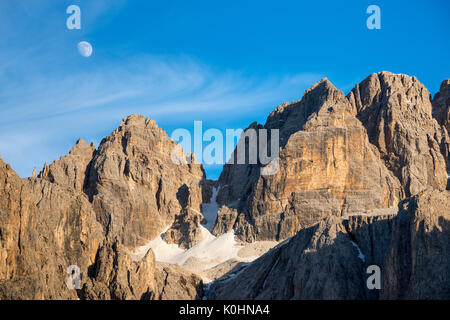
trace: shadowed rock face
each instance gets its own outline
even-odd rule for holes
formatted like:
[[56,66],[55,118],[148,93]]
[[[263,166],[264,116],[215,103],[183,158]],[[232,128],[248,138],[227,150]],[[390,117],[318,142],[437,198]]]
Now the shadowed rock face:
[[[278,170],[275,175],[261,175],[259,165],[226,165],[219,181],[221,187],[218,199],[223,206],[214,231],[219,234],[233,228],[244,241],[274,239],[284,239],[293,235],[300,229],[315,223],[325,216],[337,216],[396,205],[403,195],[398,179],[383,164],[376,148],[370,144],[365,129],[356,117],[356,110],[348,101],[343,93],[335,88],[328,80],[324,79],[308,90],[301,101],[290,105],[282,105],[272,112],[264,128],[280,130],[281,147]],[[240,185],[236,179],[245,180]]]
[[441,152],[441,146],[448,138],[445,131],[438,124],[432,116],[432,107],[428,90],[414,77],[410,77],[406,75],[397,75],[387,72],[380,73],[371,75],[355,87],[347,97],[358,113],[358,117],[367,129],[370,142],[377,147],[386,166],[400,181],[406,196],[414,195],[428,188],[433,188],[439,190],[446,190],[447,176],[445,159]]
[[141,261],[134,262],[131,257],[126,251],[119,241],[105,241],[99,250],[94,264],[91,271],[92,277],[86,281],[80,293],[80,299],[86,299],[93,300],[97,299],[108,300],[112,299],[117,300],[131,300],[150,299],[154,298],[156,294],[155,273],[155,260],[153,252],[151,250],[145,255]]
[[450,267],[450,191],[439,192],[434,190],[424,192],[402,202],[398,214],[394,220],[391,241],[385,260],[385,275],[383,283],[383,289],[380,293],[380,298],[385,299],[450,299],[450,277],[448,271]]
[[[441,144],[441,152],[446,160],[447,166],[447,173],[450,174],[450,137],[449,139],[450,131],[450,79],[445,79],[442,83],[440,87],[440,91],[436,93],[432,102],[433,112],[433,116],[444,129],[445,127],[446,134]],[[447,184],[447,190],[450,190],[450,178]]]
[[[210,290],[208,299],[395,299],[450,299],[450,277],[448,273],[450,266],[450,191],[426,191],[400,203],[398,212],[391,210],[379,210],[368,215],[341,217],[330,216],[313,226],[302,230],[295,236],[266,254],[232,277],[228,276],[214,283]],[[369,276],[366,272],[368,265],[378,265],[381,269],[381,290],[369,290],[365,282]]]
[[202,299],[204,293],[203,286],[203,280],[197,275],[178,266],[164,263],[156,263],[156,299],[161,300],[197,300]]

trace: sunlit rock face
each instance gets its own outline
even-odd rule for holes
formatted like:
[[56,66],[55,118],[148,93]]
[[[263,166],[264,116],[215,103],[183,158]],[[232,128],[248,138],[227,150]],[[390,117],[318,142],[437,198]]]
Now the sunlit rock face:
[[122,243],[128,246],[135,246],[142,245],[156,237],[169,225],[174,222],[176,216],[182,214],[185,208],[185,214],[197,214],[201,209],[202,195],[201,186],[205,176],[202,165],[194,163],[174,163],[171,156],[172,152],[177,145],[154,121],[144,117],[134,115],[124,119],[120,127],[102,141],[89,167],[86,190],[97,216],[98,221],[103,225],[106,233],[119,237]]
[[[403,194],[399,181],[385,166],[376,147],[369,142],[366,130],[356,116],[357,112],[342,92],[336,89],[328,80],[324,79],[306,91],[302,101],[279,107],[271,113],[267,120],[265,127],[271,129],[279,129],[281,146],[278,171],[273,175],[261,175],[256,165],[226,165],[220,179],[221,189],[219,199],[224,207],[221,210],[215,232],[219,233],[234,228],[243,240],[284,239],[293,235],[299,230],[314,223],[327,216],[339,216],[372,209],[395,206]],[[249,182],[238,184],[234,181],[236,177],[247,178]],[[242,190],[243,185],[247,186],[247,190]]]
[[78,265],[82,274],[87,275],[89,267],[94,261],[98,247],[101,243],[104,236],[101,225],[96,221],[96,216],[87,198],[70,188],[52,183],[43,179],[35,178],[21,179],[11,168],[0,159],[0,299],[77,299],[76,290],[68,290],[66,284],[67,268],[72,265]]
[[116,239],[115,241],[105,241],[100,248],[96,258],[95,263],[92,268],[92,276],[84,284],[79,293],[80,298],[86,300],[192,300],[201,298],[203,290],[202,278],[180,267],[172,265],[162,264],[155,261],[154,253],[150,250],[139,260],[134,260],[129,254],[124,246]]
[[38,177],[60,185],[73,188],[78,192],[82,193],[86,182],[86,173],[88,169],[88,166],[92,159],[95,151],[95,147],[93,143],[89,144],[82,139],[79,139],[75,145],[70,151],[68,155],[61,157],[60,160],[55,161],[50,165],[45,164],[44,169],[39,173]]
[[[142,261],[133,261],[131,251],[136,247],[153,239],[169,226],[183,217],[187,222],[189,231],[202,226],[196,222],[204,197],[208,198],[210,187],[206,186],[202,189],[205,174],[200,164],[176,163],[172,161],[171,154],[176,145],[152,120],[139,116],[130,116],[108,137],[103,140],[98,150],[80,139],[67,155],[45,167],[37,178],[22,179],[6,164],[0,161],[0,299],[194,299],[200,297],[202,290],[201,278],[181,268],[158,265],[150,249]],[[198,232],[189,233],[183,228],[177,230],[182,236],[166,240],[187,248],[197,241]],[[68,266],[79,267],[83,289],[76,290],[67,287]],[[174,283],[166,284],[166,278],[173,279]]]

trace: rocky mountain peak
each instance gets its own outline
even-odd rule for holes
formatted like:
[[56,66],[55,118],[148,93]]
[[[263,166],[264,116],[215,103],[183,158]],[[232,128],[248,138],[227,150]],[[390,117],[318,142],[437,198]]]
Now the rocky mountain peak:
[[95,146],[93,143],[89,144],[83,139],[79,139],[66,156],[61,157],[59,160],[55,161],[48,167],[45,163],[43,170],[39,173],[38,177],[60,185],[73,188],[78,192],[83,192],[86,180],[86,171],[95,151]]
[[132,128],[145,128],[149,130],[153,129],[158,131],[161,130],[157,125],[155,120],[149,118],[142,115],[134,114],[133,114],[124,118],[122,122],[119,127],[119,128],[123,128],[125,127],[132,131]]
[[[141,115],[130,115],[108,136],[104,138],[98,149],[80,138],[67,154],[43,169],[39,176],[22,179],[0,157],[0,299],[200,299],[205,293],[201,277],[164,261],[179,263],[219,279],[210,287],[209,298],[315,299],[448,298],[449,234],[449,191],[445,190],[449,152],[448,123],[450,80],[445,80],[432,102],[426,88],[414,77],[381,72],[368,76],[346,96],[325,78],[306,90],[301,100],[280,105],[270,113],[265,124],[252,123],[247,129],[276,129],[281,134],[275,170],[266,175],[263,162],[225,165],[219,181],[207,181],[201,164],[172,161],[172,152],[179,146],[152,120]],[[178,255],[206,250],[227,252],[236,245],[235,235],[247,249],[261,254],[278,241],[287,239],[253,263],[237,265],[234,258],[204,271],[205,263],[193,255],[181,263]],[[384,269],[383,289],[374,293],[365,286],[365,267],[374,264]],[[84,278],[82,290],[67,290],[67,266],[78,265]],[[174,248],[174,260],[163,260],[159,255]],[[213,237],[208,231],[217,236],[233,231],[223,237]],[[211,220],[218,212],[214,227]],[[202,226],[206,219],[208,230]]]
[[[201,164],[178,164],[173,162],[171,156],[172,152],[177,145],[165,132],[156,125],[155,121],[140,115],[131,115],[123,120],[119,127],[107,137],[103,139],[89,167],[86,191],[96,210],[99,219],[107,232],[119,237],[124,244],[128,246],[142,245],[153,239],[169,225],[174,222],[176,216],[182,214],[185,204],[189,204],[189,211],[200,212],[200,205],[202,201],[201,183],[206,179]],[[187,198],[180,199],[181,194]]]
[[303,98],[304,100],[309,101],[309,99],[318,99],[322,101],[331,100],[337,101],[343,99],[345,96],[342,91],[338,90],[326,77],[314,84],[308,89],[305,92]]
[[[221,187],[218,198],[223,207],[219,213],[218,222],[214,231],[220,233],[234,228],[241,238],[248,241],[282,239],[292,236],[300,229],[316,222],[326,216],[339,216],[359,211],[395,205],[402,195],[398,181],[386,168],[380,159],[376,148],[369,143],[366,130],[356,116],[356,108],[350,104],[343,92],[337,89],[325,78],[306,91],[302,99],[289,105],[282,105],[269,115],[265,127],[280,130],[280,141],[279,170],[272,176],[262,176],[255,165],[226,166],[219,182]],[[248,176],[247,181],[241,182],[244,175]]]
[[301,100],[290,103],[285,103],[277,107],[269,115],[266,121],[265,127],[269,129],[280,129],[280,144],[284,146],[292,134],[302,129],[306,122],[312,117],[320,116],[324,122],[332,118],[336,120],[338,117],[333,117],[338,113],[336,112],[354,114],[355,112],[349,104],[343,92],[337,89],[327,78],[324,78],[306,90]]
[[370,142],[377,147],[386,166],[401,182],[405,195],[411,195],[416,194],[430,186],[440,190],[445,189],[447,182],[446,163],[441,150],[447,138],[439,125],[432,116],[431,95],[422,83],[415,78],[402,74],[398,75],[387,72],[372,74],[356,86],[348,95],[348,99],[357,111],[357,117],[363,124],[367,131]]
[[96,150],[94,142],[91,142],[91,144],[89,144],[84,140],[80,138],[72,148],[69,152],[69,154],[74,155],[79,155],[83,156],[85,154],[92,154],[92,152]]

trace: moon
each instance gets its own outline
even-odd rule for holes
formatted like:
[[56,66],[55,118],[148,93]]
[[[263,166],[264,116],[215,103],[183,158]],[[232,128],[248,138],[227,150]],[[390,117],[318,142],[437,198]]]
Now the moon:
[[86,41],[80,41],[77,46],[78,50],[81,55],[81,56],[86,57],[90,57],[92,53],[93,49],[90,43]]

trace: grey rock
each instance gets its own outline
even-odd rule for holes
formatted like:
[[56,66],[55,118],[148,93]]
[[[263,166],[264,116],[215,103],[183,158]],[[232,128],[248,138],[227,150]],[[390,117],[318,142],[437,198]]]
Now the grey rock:
[[156,268],[156,273],[157,299],[162,300],[198,300],[203,298],[203,288],[204,287],[202,279],[194,273],[190,272],[183,268],[176,265],[172,265],[164,263],[157,263]]
[[140,262],[133,261],[131,257],[126,251],[119,241],[112,241],[106,240],[97,254],[95,264],[91,269],[92,276],[86,282],[81,290],[79,295],[81,299],[85,299],[94,300],[98,299],[107,300],[147,300],[152,299],[156,296],[155,281],[155,260],[153,252],[149,250]]

